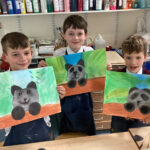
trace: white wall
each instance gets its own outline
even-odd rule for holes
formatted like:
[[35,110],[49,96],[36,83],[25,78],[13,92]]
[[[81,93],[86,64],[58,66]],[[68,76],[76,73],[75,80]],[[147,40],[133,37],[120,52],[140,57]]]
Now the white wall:
[[[150,19],[150,10],[136,10],[134,11],[125,11],[103,12],[83,13],[79,13],[80,16],[81,14],[87,20],[88,24],[88,35],[93,39],[99,33],[102,35],[108,45],[110,45],[115,48],[117,48],[121,47],[122,42],[127,36],[131,34],[136,33],[137,23],[138,18],[140,18],[145,17],[148,23]],[[38,39],[47,39],[54,40],[55,37],[58,37],[58,34],[56,30],[56,27],[62,27],[64,19],[69,15],[74,13],[72,13],[66,14],[67,13],[61,14],[56,14],[34,15],[26,15],[18,16],[20,15],[5,16],[1,15],[0,17],[0,21],[2,24],[2,28],[0,34],[0,39],[6,33],[13,31],[20,31],[24,33],[28,36],[32,36],[37,38]],[[1,46],[0,48],[0,56],[1,54]]]

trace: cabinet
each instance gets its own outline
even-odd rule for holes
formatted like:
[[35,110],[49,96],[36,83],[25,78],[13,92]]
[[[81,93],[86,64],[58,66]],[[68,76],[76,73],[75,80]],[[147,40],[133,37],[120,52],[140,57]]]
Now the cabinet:
[[[56,28],[58,27],[62,27],[63,22],[65,18],[69,15],[74,14],[78,14],[82,16],[87,20],[88,24],[88,36],[87,43],[91,42],[89,38],[94,39],[97,34],[100,33],[103,37],[105,40],[107,45],[110,45],[115,48],[119,48],[120,47],[122,42],[127,36],[136,32],[138,18],[142,18],[143,17],[146,21],[147,23],[150,22],[150,9],[129,9],[127,10],[122,10],[98,11],[78,12],[74,12],[50,13],[28,14],[6,15],[0,15],[0,23],[2,23],[2,28],[0,34],[0,39],[5,33],[13,31],[20,31],[24,33],[28,36],[30,36],[34,37],[38,39],[47,39],[54,40],[58,38],[59,38],[59,34],[57,32]],[[1,47],[0,49],[0,55],[1,53]]]

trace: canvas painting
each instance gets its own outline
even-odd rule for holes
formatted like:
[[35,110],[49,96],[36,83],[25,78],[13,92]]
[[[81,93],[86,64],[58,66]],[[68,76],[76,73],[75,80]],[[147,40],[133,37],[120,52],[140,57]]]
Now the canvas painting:
[[59,85],[63,85],[66,89],[66,96],[72,95],[89,92],[96,91],[103,89],[104,89],[104,85],[106,68],[106,50],[104,49],[99,49],[101,50],[88,51],[88,52],[69,54],[71,55],[60,56],[48,58],[46,60],[47,65],[49,66],[53,66],[56,78],[57,84]]
[[105,89],[104,92],[104,98],[103,113],[106,114],[117,116],[127,117],[141,119],[145,119],[149,120],[150,118],[150,76],[148,75],[138,74],[110,71],[106,71]]
[[60,106],[60,102],[56,87],[57,86],[55,77],[54,72],[52,67],[43,67],[45,68],[30,69],[18,71],[12,71],[8,72],[0,73],[0,123],[0,129],[12,126],[40,118],[54,114],[58,113],[61,111]]

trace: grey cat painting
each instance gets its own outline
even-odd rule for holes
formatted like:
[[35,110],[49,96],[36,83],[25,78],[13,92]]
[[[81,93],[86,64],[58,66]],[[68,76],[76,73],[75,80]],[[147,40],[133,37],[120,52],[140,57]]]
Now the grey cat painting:
[[39,103],[39,95],[37,91],[36,83],[32,81],[33,82],[28,83],[27,87],[23,89],[20,87],[16,85],[13,85],[11,88],[11,92],[13,96],[13,109],[11,113],[11,114],[13,118],[13,119],[17,120],[21,120],[25,115],[25,111],[29,111],[30,114],[35,115],[39,114],[40,112],[41,107]]
[[68,80],[69,80],[67,84],[69,88],[74,88],[76,86],[76,82],[78,82],[79,85],[82,86],[86,85],[87,80],[86,79],[86,74],[84,66],[84,62],[81,58],[76,65],[66,64],[65,65],[66,71],[67,69]]
[[135,109],[139,109],[142,114],[146,114],[150,113],[150,90],[148,89],[139,89],[135,87],[134,87],[129,90],[129,94],[127,98],[127,103],[124,104],[125,109],[129,112],[131,112],[135,110]]

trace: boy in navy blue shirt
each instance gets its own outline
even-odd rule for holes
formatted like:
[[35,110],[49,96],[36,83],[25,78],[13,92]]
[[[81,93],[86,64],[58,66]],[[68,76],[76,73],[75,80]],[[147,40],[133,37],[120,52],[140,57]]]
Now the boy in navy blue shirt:
[[[148,55],[147,52],[147,44],[144,38],[140,36],[136,35],[130,35],[122,44],[122,51],[123,57],[125,61],[126,67],[119,71],[122,72],[132,73],[143,74],[150,74],[150,71],[143,68],[143,64],[145,61]],[[145,123],[148,123],[147,120],[142,120],[127,118],[122,117],[112,116],[111,131],[112,132],[121,132],[128,131],[129,128],[134,128],[146,126],[148,125]]]
[[[53,132],[53,130],[50,123],[50,119],[47,115],[47,117],[42,118],[25,123],[11,127],[6,129],[6,138],[4,143],[4,147],[5,146],[30,143],[37,142],[45,141],[54,139]],[[16,32],[12,32],[7,34],[2,38],[1,42],[5,61],[9,63],[11,71],[28,69],[32,59],[32,50],[31,50],[29,41],[27,36],[22,33]],[[57,88],[60,98],[63,98],[65,94],[65,88],[61,86],[57,87]]]
[[[94,121],[93,116],[93,105],[91,95],[90,93],[82,93],[84,94],[80,94],[66,97],[65,98],[61,100],[61,106],[62,110],[61,117],[60,129],[60,133],[73,132],[73,131],[78,132],[82,132],[86,133],[90,135],[95,135],[96,133]],[[85,52],[93,50],[91,47],[83,46],[88,34],[87,31],[87,23],[84,19],[84,18],[78,15],[71,15],[65,19],[63,26],[63,33],[62,35],[64,39],[65,39],[67,43],[67,47],[64,47],[59,49],[54,52],[54,56],[61,56],[76,53]],[[42,67],[46,66],[46,62],[45,61],[41,61],[40,63],[39,61],[39,66]]]

